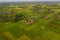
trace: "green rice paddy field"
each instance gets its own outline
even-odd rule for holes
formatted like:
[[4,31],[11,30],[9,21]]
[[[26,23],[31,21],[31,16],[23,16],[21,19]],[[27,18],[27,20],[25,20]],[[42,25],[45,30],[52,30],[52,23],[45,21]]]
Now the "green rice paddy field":
[[3,4],[1,5],[0,3],[0,40],[60,40],[60,4],[39,4],[41,3],[37,4],[36,3],[34,4],[35,3],[30,4],[26,3],[28,4],[22,4],[24,3],[20,4],[12,4],[6,5],[8,4]]

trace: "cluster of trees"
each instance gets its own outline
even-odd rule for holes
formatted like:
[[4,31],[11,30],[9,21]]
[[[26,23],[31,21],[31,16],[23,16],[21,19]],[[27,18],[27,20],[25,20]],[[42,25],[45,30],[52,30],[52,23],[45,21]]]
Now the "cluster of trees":
[[[57,11],[48,7],[52,7],[53,8],[52,6],[48,6],[48,5],[46,5],[44,6],[44,4],[37,4],[37,5],[34,5],[34,4],[29,4],[29,5],[17,5],[16,7],[13,6],[13,7],[9,7],[10,6],[2,7],[0,8],[0,21],[7,22],[7,21],[11,21],[12,19],[13,21],[17,21],[23,19],[25,17],[25,13],[28,13],[28,16],[30,13],[28,11],[33,11],[31,13],[33,13],[33,14],[35,13],[41,15],[42,18],[44,18],[45,16],[50,15],[50,14],[53,15],[54,13],[58,14],[58,12],[56,12]],[[24,6],[25,6],[25,9],[24,9]],[[23,12],[22,14],[21,12]],[[27,10],[27,11],[24,11]],[[60,15],[60,13],[59,14]],[[32,5],[32,6],[31,6]],[[29,7],[30,6],[30,7]],[[13,7],[14,7],[14,8]],[[58,9],[57,10],[58,10]],[[27,14],[26,14],[27,15]],[[31,14],[32,15],[32,14]],[[59,19],[59,18],[58,18]]]
[[5,13],[1,13],[0,16],[0,22],[4,22],[13,21],[18,21],[24,18],[24,15],[22,14],[18,14],[14,15]]

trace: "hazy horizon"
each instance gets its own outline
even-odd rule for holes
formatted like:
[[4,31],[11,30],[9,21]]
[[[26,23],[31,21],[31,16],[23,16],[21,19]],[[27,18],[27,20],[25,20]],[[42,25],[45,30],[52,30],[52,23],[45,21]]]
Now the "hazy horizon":
[[60,1],[60,0],[0,0],[0,2],[29,2],[40,1]]

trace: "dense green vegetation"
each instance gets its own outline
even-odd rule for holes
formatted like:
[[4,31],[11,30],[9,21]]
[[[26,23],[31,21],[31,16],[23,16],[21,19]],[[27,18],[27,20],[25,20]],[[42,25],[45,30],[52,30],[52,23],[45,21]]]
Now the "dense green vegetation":
[[17,3],[17,5],[13,4],[15,5],[12,4],[10,5],[0,5],[1,6],[3,7],[0,7],[0,40],[60,40],[60,7],[59,9],[60,5],[58,4],[22,4],[18,5]]

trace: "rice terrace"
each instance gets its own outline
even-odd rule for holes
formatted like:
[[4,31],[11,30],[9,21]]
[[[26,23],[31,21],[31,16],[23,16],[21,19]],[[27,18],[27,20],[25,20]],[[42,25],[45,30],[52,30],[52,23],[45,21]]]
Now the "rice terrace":
[[60,2],[10,2],[12,3],[8,2],[4,3],[6,2],[2,3],[0,3],[0,40],[60,40]]

